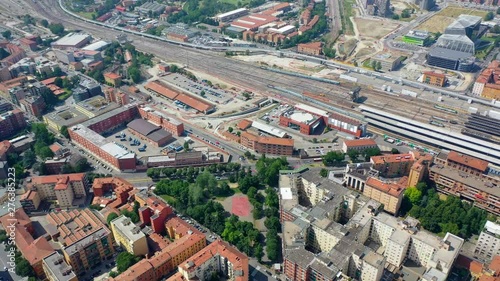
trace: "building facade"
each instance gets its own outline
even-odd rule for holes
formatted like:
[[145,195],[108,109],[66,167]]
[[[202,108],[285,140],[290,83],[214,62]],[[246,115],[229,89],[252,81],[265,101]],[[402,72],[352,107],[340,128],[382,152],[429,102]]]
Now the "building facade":
[[474,252],[474,254],[482,257],[490,261],[494,256],[500,255],[500,225],[494,222],[487,221],[484,227],[479,236]]
[[110,222],[113,235],[117,244],[123,247],[130,253],[136,256],[145,256],[148,252],[148,247],[147,240],[145,234],[141,231],[140,227],[132,223],[131,219],[122,215]]

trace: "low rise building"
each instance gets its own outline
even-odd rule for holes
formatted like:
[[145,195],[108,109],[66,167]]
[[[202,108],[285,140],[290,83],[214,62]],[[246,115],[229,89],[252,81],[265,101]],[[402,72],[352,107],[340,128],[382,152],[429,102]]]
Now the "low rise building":
[[148,122],[148,121],[141,119],[136,119],[127,124],[128,131],[133,135],[137,137],[142,140],[147,141],[157,147],[163,146],[170,142],[173,138],[171,133],[168,132],[160,127]]
[[222,154],[214,151],[209,151],[208,149],[204,151],[198,151],[182,152],[178,153],[174,152],[163,156],[152,156],[148,157],[147,162],[147,167],[176,167],[197,166],[201,166],[210,165],[215,163],[219,163],[223,162],[224,158]]
[[410,30],[407,34],[403,36],[403,42],[420,46],[427,46],[431,41],[429,32],[425,31],[415,30]]
[[411,168],[416,161],[415,155],[414,151],[409,153],[401,154],[388,154],[377,156],[373,156],[370,158],[370,162],[373,166],[372,167],[380,173],[380,176],[388,178],[399,177],[405,176],[409,175]]
[[318,131],[323,128],[322,125],[324,125],[323,117],[314,114],[309,112],[294,108],[292,108],[280,114],[279,121],[279,125],[287,127],[300,131],[301,134],[310,135],[317,133],[323,133]]
[[446,75],[441,73],[437,73],[433,71],[427,71],[423,73],[423,75],[422,82],[428,84],[435,86],[443,87],[446,85],[447,81]]
[[90,43],[91,37],[90,35],[82,33],[74,33],[72,32],[54,42],[50,44],[54,48],[63,49],[76,48],[80,48]]
[[309,43],[297,44],[297,51],[300,53],[302,53],[310,55],[318,56],[322,55],[323,42],[313,42]]
[[345,140],[342,147],[342,152],[346,153],[350,150],[356,150],[360,152],[361,152],[367,149],[378,148],[378,146],[376,142],[372,139],[357,139],[353,140]]
[[240,143],[244,146],[255,151],[257,153],[279,155],[286,155],[291,156],[293,153],[294,144],[294,140],[286,138],[271,137],[259,136],[247,131],[241,133],[241,137]]
[[381,67],[381,70],[386,71],[392,71],[398,68],[401,64],[402,60],[402,56],[397,54],[387,53],[383,53],[373,56],[371,59],[372,63],[374,60],[376,63],[380,63]]
[[166,115],[167,114],[151,106],[139,106],[139,113],[142,118],[147,121],[162,127],[164,129],[176,136],[182,136],[184,133],[184,126],[182,122],[176,119]]
[[119,87],[121,84],[121,76],[117,74],[112,72],[107,72],[109,73],[104,73],[103,75],[106,83],[114,87]]
[[110,223],[114,238],[118,245],[122,246],[130,253],[136,256],[144,256],[148,254],[148,246],[146,236],[141,230],[139,226],[136,226],[129,218],[122,215],[117,218],[111,221]]

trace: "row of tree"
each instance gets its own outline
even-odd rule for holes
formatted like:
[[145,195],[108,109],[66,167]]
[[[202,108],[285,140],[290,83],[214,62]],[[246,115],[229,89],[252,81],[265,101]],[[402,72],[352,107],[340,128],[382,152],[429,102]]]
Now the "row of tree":
[[[422,227],[427,230],[443,236],[448,232],[464,238],[468,238],[475,234],[479,234],[488,218],[487,212],[461,200],[455,196],[447,196],[446,199],[441,199],[435,188],[424,183],[418,183],[415,187],[411,187],[405,190],[405,194],[401,210],[403,215],[408,214],[420,220]],[[493,217],[489,220],[495,220]]]
[[322,157],[323,164],[326,166],[341,166],[345,165],[345,158],[346,154],[347,154],[352,162],[357,162],[362,155],[364,161],[369,161],[372,156],[382,155],[379,148],[369,148],[361,151],[351,149],[346,153],[341,152],[343,151],[331,151],[326,154]]

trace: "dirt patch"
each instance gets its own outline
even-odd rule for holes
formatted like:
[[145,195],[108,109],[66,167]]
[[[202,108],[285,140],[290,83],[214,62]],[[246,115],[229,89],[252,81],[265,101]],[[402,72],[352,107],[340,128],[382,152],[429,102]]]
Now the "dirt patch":
[[463,14],[467,15],[471,15],[483,17],[486,15],[486,11],[475,10],[471,9],[467,9],[459,7],[449,6],[418,26],[416,29],[418,30],[422,30],[434,33],[438,32],[443,33],[447,26],[453,22],[458,16]]
[[356,53],[355,58],[357,59],[368,55],[373,54],[373,52],[376,50],[368,48],[364,48],[362,49],[361,49]]
[[361,37],[368,37],[376,39],[379,39],[386,35],[398,27],[399,24],[390,21],[382,20],[376,20],[360,18],[356,18],[355,20],[359,33]]

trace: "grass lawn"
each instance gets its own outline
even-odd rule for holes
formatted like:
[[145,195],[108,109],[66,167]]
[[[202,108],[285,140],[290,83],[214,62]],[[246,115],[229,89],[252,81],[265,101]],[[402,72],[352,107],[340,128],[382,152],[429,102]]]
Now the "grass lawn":
[[234,4],[232,5],[238,6],[238,2],[239,2],[243,5],[245,5],[249,3],[251,1],[247,0],[220,0],[220,2],[231,4]]
[[354,28],[352,23],[350,19],[353,15],[353,5],[357,3],[353,0],[343,0],[342,3],[341,14],[342,28],[344,32],[344,34],[349,35],[354,35]]
[[173,197],[168,195],[161,195],[159,196],[171,205],[173,205],[176,201],[177,200]]
[[66,91],[65,89],[66,93],[61,95],[57,96],[58,100],[63,101],[67,99],[67,98],[71,96],[72,92],[71,91],[66,89]]
[[83,17],[87,18],[88,19],[92,19],[92,15],[95,13],[92,12],[79,12],[78,14]]

